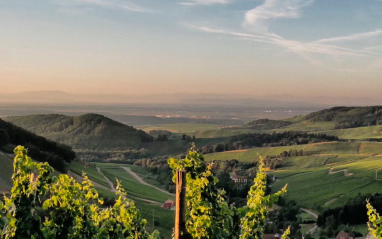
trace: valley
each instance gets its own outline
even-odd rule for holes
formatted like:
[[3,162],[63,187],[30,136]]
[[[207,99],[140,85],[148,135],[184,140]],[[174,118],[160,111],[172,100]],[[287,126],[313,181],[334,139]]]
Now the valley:
[[[174,217],[173,211],[161,208],[162,204],[167,200],[174,200],[173,191],[166,159],[171,157],[182,158],[193,142],[199,151],[204,152],[204,157],[207,162],[221,162],[229,164],[233,159],[244,165],[256,165],[260,156],[264,158],[269,178],[274,178],[269,182],[270,192],[276,192],[288,183],[288,190],[284,200],[296,202],[299,207],[318,213],[343,206],[349,201],[361,195],[369,195],[379,192],[382,185],[382,142],[378,142],[382,135],[382,126],[378,126],[380,117],[380,108],[365,109],[339,108],[340,116],[331,118],[326,115],[337,115],[335,109],[315,112],[311,114],[278,120],[255,120],[242,123],[219,119],[213,119],[207,124],[205,120],[198,122],[169,122],[165,120],[157,124],[132,126],[124,124],[99,114],[90,114],[71,116],[59,114],[6,117],[2,119],[35,134],[71,147],[76,154],[76,160],[65,164],[70,173],[80,180],[84,171],[104,198],[112,201],[117,178],[129,197],[135,201],[143,216],[148,222],[148,229],[158,229],[167,239],[171,234]],[[0,170],[0,192],[10,192],[12,161],[9,151],[0,153],[0,159],[3,166]],[[248,168],[240,165],[227,171],[230,175],[237,170],[249,175],[256,167]],[[360,114],[368,114],[367,119],[370,126],[352,124],[360,118]],[[166,185],[159,182],[158,177],[166,178]],[[320,233],[318,229],[311,232],[316,236]],[[11,147],[4,143],[3,149]],[[301,226],[301,230],[306,232],[304,228],[309,226]]]

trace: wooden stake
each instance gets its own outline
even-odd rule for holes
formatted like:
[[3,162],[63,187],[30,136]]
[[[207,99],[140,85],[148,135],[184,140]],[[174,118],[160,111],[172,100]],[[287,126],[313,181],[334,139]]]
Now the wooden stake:
[[185,220],[185,207],[186,185],[186,172],[184,171],[177,171],[176,192],[176,204],[175,225],[175,239],[183,239],[186,233]]

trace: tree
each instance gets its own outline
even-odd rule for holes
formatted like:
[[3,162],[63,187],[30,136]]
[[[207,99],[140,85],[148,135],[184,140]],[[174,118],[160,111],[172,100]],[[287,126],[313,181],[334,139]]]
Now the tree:
[[173,170],[175,180],[177,170],[184,170],[187,172],[186,211],[186,228],[191,238],[205,239],[209,238],[214,239],[222,238],[259,239],[264,231],[266,221],[268,214],[268,209],[282,194],[286,192],[286,188],[276,194],[265,196],[266,184],[266,176],[264,170],[264,165],[262,158],[254,183],[249,192],[247,206],[239,209],[232,205],[229,205],[224,190],[219,189],[217,185],[218,180],[213,174],[211,170],[211,165],[206,165],[202,156],[196,152],[194,146],[188,153],[185,159],[181,160],[173,158],[169,159],[168,163]]
[[27,156],[27,150],[19,145],[15,150],[13,182],[10,198],[5,197],[5,204],[0,204],[1,213],[4,224],[1,234],[1,238],[111,238],[158,238],[158,233],[149,234],[145,229],[146,222],[140,215],[133,202],[129,200],[118,182],[117,193],[118,198],[113,206],[105,209],[101,209],[102,201],[88,178],[84,175],[85,180],[81,183],[77,183],[74,179],[62,174],[58,177],[52,176],[53,168],[46,163],[37,163]]
[[367,214],[369,218],[368,227],[373,236],[379,239],[381,239],[382,237],[382,218],[372,206],[369,201],[368,203],[367,201],[367,205],[366,205],[368,210]]

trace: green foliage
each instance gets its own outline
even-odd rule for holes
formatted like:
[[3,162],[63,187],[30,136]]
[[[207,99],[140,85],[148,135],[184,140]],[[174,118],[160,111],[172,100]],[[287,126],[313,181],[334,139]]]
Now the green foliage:
[[271,195],[265,196],[266,186],[266,175],[263,170],[264,170],[264,163],[261,157],[260,163],[259,170],[255,179],[254,180],[254,184],[251,188],[248,194],[248,198],[247,205],[244,209],[245,209],[245,216],[241,218],[241,230],[240,239],[260,239],[264,231],[265,226],[268,215],[268,208],[272,207],[273,203],[277,201],[280,196],[286,192],[286,186],[276,193]]
[[157,238],[159,233],[155,232],[151,235],[145,230],[146,221],[142,219],[133,202],[127,198],[118,181],[116,202],[111,208],[101,209],[102,201],[88,178],[84,175],[85,179],[82,183],[78,183],[66,175],[61,175],[57,177],[51,177],[53,170],[47,163],[35,163],[27,155],[27,151],[22,146],[18,146],[15,150],[13,185],[10,198],[5,197],[5,204],[0,206],[5,224],[1,233],[2,238],[138,238]]
[[268,213],[268,208],[285,192],[285,188],[281,191],[273,195],[265,196],[266,184],[266,176],[263,170],[264,166],[263,161],[260,165],[259,170],[249,193],[247,206],[242,208],[238,209],[232,205],[229,205],[225,196],[225,191],[217,188],[218,179],[211,173],[211,165],[207,166],[204,162],[204,158],[192,148],[189,152],[185,159],[181,160],[171,158],[168,163],[173,170],[174,176],[173,180],[175,180],[177,170],[183,170],[187,172],[186,211],[186,229],[192,238],[249,238],[261,238],[264,228]]
[[216,185],[218,181],[211,171],[211,166],[205,166],[203,157],[194,150],[191,150],[184,160],[179,160],[172,158],[169,160],[169,164],[174,172],[174,183],[176,179],[176,170],[185,170],[187,174],[186,178],[187,182],[186,203],[186,228],[188,233],[194,238],[233,238],[237,237],[237,230],[234,230],[237,225],[237,220],[235,223],[235,207],[229,206],[224,194],[226,193],[222,190],[218,189]]
[[368,226],[369,230],[373,235],[375,237],[379,239],[381,239],[382,237],[382,218],[372,206],[368,201],[366,206],[367,206],[368,211],[367,214],[369,218]]

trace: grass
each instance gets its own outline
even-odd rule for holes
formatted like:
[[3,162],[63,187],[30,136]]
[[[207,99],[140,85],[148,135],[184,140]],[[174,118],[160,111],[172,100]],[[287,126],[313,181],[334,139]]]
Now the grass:
[[69,164],[69,169],[77,174],[82,175],[83,172],[93,181],[107,187],[109,187],[109,185],[106,181],[104,177],[100,174],[94,166],[91,166],[85,167],[85,165],[81,163],[75,162],[71,162],[73,163]]
[[11,190],[13,183],[11,177],[12,179],[13,169],[13,160],[8,157],[8,156],[1,154],[0,155],[0,166],[1,164],[0,171],[0,191],[1,193],[5,192],[9,192]]
[[345,129],[325,130],[319,132],[319,133],[323,133],[329,135],[338,136],[339,138],[346,139],[356,139],[377,138],[382,138],[382,126],[370,126],[368,127],[362,127]]
[[302,212],[298,214],[297,217],[301,218],[302,221],[309,221],[311,220],[315,221],[316,219],[314,216],[309,213],[305,212]]
[[232,128],[224,128],[220,129],[210,130],[201,131],[195,134],[196,138],[219,138],[230,137],[235,135],[251,133],[258,133],[265,132],[265,131],[247,128],[234,127]]
[[160,188],[163,186],[156,180],[157,176],[150,173],[147,169],[140,166],[134,165],[124,165],[125,167],[129,167],[132,171],[142,178],[145,182]]
[[[275,192],[288,183],[288,191],[286,195],[286,199],[294,200],[302,207],[319,209],[322,208],[330,208],[343,205],[348,199],[356,196],[360,193],[362,194],[375,193],[382,187],[382,143],[368,142],[352,142],[332,142],[290,146],[256,148],[203,155],[208,160],[224,160],[235,159],[245,162],[249,162],[258,160],[258,156],[277,155],[284,151],[288,151],[291,149],[303,150],[306,155],[295,157],[287,157],[282,160],[280,168],[270,172],[281,179],[272,185],[271,190]],[[349,176],[344,176],[344,172],[329,174],[330,167],[335,171],[347,169]],[[379,173],[378,180],[375,179],[376,169]]]
[[[171,238],[172,232],[173,226],[174,228],[175,218],[175,211],[164,209],[156,205],[136,200],[135,199],[135,204],[136,206],[140,211],[143,218],[147,220],[146,228],[150,231],[153,231],[153,229],[157,230],[159,231],[162,238]],[[153,217],[154,219],[154,229],[153,227]]]
[[293,175],[282,177],[275,172],[273,173],[281,179],[272,186],[272,191],[277,191],[286,184],[288,184],[288,191],[286,195],[286,199],[295,200],[300,205],[308,208],[327,207],[331,207],[334,205],[327,202],[333,199],[342,197],[347,200],[349,197],[349,193],[362,189],[364,193],[373,193],[382,186],[382,181],[377,182],[373,187],[365,187],[371,184],[374,180],[370,178],[358,177],[346,177],[341,173],[328,175],[328,169],[321,169],[323,168],[301,172],[301,173]]
[[300,121],[302,122],[297,122],[282,128],[271,130],[273,133],[273,131],[277,132],[288,131],[302,131],[313,132],[318,131],[329,130],[334,129],[335,125],[335,123],[333,122],[316,122],[304,121]]
[[258,130],[249,128],[241,127],[237,127],[217,129],[211,129],[197,132],[195,135],[198,138],[217,138],[228,137],[240,134],[255,133],[270,133],[274,132],[295,131],[305,131],[311,133],[318,133],[322,131],[326,131],[334,129],[334,122],[316,122],[302,121],[300,122],[293,122],[293,124],[280,128],[268,130]]
[[[309,155],[318,154],[316,155],[331,154],[357,154],[358,149],[360,142],[328,142],[311,144],[303,145],[283,146],[279,147],[264,147],[252,148],[247,150],[243,150],[229,151],[204,155],[205,159],[210,161],[213,160],[225,160],[236,159],[240,161],[246,162],[250,162],[258,160],[258,155],[265,156],[278,155],[284,151],[294,150],[298,150],[302,149],[305,154]],[[381,154],[382,152],[382,146],[381,148]]]
[[175,123],[173,124],[166,124],[158,126],[152,126],[141,128],[145,131],[148,132],[152,130],[167,130],[176,133],[194,133],[199,131],[212,130],[218,130],[220,125],[214,124],[209,124],[189,123]]
[[101,169],[104,174],[114,183],[116,179],[120,180],[122,185],[130,196],[151,200],[160,203],[162,203],[169,199],[174,199],[173,197],[162,192],[154,188],[144,185],[140,184],[134,177],[129,174],[123,169],[115,166],[113,167],[106,165],[101,164],[97,164]]
[[[278,170],[271,172],[281,179],[272,186],[272,191],[276,191],[288,183],[288,192],[285,198],[297,201],[301,206],[309,208],[330,207],[342,206],[348,199],[357,196],[359,193],[364,194],[377,192],[382,186],[382,180],[375,180],[375,169],[380,169],[382,178],[382,172],[381,157],[373,157],[365,156],[365,158],[361,158],[345,161],[336,165],[324,165],[312,168],[307,168],[295,169],[299,162],[295,162],[295,168],[291,167],[287,168],[282,171],[278,172]],[[338,171],[343,169],[347,169],[351,176],[344,176],[343,172],[328,175],[330,167],[334,167],[333,171]],[[315,162],[314,158],[311,161]]]

